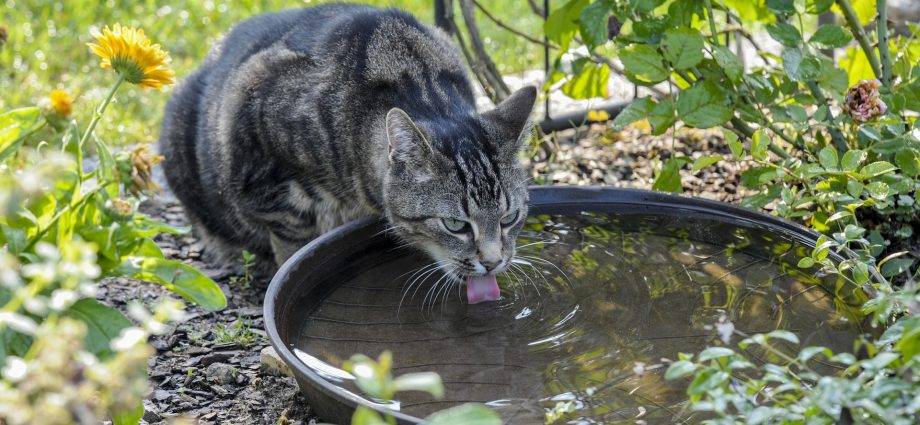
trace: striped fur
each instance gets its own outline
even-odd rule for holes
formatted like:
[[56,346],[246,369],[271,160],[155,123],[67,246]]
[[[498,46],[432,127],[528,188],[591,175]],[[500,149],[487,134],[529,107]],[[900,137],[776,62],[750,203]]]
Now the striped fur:
[[[339,3],[258,16],[236,26],[211,53],[202,66],[177,88],[167,107],[160,143],[168,182],[210,248],[226,260],[244,248],[277,265],[309,240],[348,220],[377,214],[388,218],[396,234],[422,248],[460,274],[484,274],[481,261],[511,258],[522,219],[506,228],[499,225],[502,216],[517,211],[526,216],[526,179],[516,158],[537,91],[530,87],[519,91],[493,111],[477,114],[471,85],[457,50],[445,34],[422,24],[405,12]],[[472,222],[472,233],[461,236],[446,230],[440,218],[456,218]]]

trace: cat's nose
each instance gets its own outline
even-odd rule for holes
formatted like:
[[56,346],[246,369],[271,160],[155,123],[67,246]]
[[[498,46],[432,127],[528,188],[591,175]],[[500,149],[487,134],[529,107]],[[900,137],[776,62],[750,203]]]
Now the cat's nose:
[[495,261],[492,261],[480,260],[480,263],[486,268],[487,272],[490,272],[494,270],[501,265],[502,261],[503,260],[499,259]]

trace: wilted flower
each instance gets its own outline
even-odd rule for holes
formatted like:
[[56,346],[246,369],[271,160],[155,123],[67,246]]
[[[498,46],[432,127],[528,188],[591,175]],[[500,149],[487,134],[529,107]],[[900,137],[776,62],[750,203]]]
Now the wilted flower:
[[887,110],[887,106],[881,98],[878,90],[881,85],[878,79],[861,81],[847,91],[844,102],[844,110],[857,122],[863,123],[884,114]]
[[105,27],[95,38],[95,43],[88,44],[94,54],[102,58],[101,67],[115,69],[126,81],[143,87],[156,88],[173,84],[174,80],[174,72],[167,67],[169,56],[158,44],[152,44],[142,30],[115,24],[113,28]]
[[8,39],[8,31],[6,26],[4,26],[0,25],[0,47],[1,47],[5,44]]
[[69,116],[72,112],[72,105],[73,99],[65,90],[55,89],[50,92],[49,97],[51,110],[57,115],[64,117]]
[[118,159],[122,182],[127,190],[134,195],[138,196],[143,193],[154,192],[160,188],[153,180],[152,173],[153,167],[164,159],[165,157],[151,153],[148,145],[138,145],[131,152],[119,154]]

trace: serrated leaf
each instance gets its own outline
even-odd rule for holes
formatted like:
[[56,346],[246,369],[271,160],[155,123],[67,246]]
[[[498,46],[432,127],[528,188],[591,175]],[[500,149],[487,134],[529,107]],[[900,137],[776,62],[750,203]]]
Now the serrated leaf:
[[608,40],[607,21],[608,16],[614,6],[613,0],[600,0],[592,3],[582,9],[578,19],[580,33],[584,42],[591,48],[605,44]]
[[791,47],[799,46],[802,42],[802,37],[798,30],[793,26],[786,23],[780,22],[775,24],[767,25],[766,29],[770,36],[777,41],[786,46]]
[[810,54],[803,53],[801,49],[797,47],[787,47],[782,51],[783,66],[786,73],[792,81],[802,81],[813,80],[820,75],[821,67],[821,63],[817,58]]
[[698,64],[704,57],[702,52],[704,41],[698,30],[691,28],[684,27],[667,30],[661,44],[664,46],[665,57],[672,65],[676,69],[680,70],[689,68]]
[[641,82],[652,84],[663,81],[669,77],[670,73],[664,64],[664,58],[651,46],[643,44],[633,44],[620,53],[620,58],[626,71],[637,78]]
[[646,118],[655,104],[653,100],[649,97],[645,97],[634,100],[615,117],[611,124],[612,128],[617,131],[621,130],[626,126],[632,123]]
[[842,47],[849,43],[852,39],[852,36],[849,31],[838,25],[822,25],[812,36],[809,41],[821,48],[835,48]]
[[734,54],[731,50],[726,47],[718,45],[712,46],[712,54],[713,58],[731,80],[736,82],[740,80],[743,74],[744,69],[743,64],[738,56]]
[[728,99],[723,92],[716,87],[714,83],[708,81],[697,84],[679,94],[677,102],[677,110],[679,118],[689,126],[699,128],[708,128],[723,124],[731,118],[733,110]]
[[685,161],[681,158],[672,158],[668,160],[655,180],[652,187],[653,190],[675,193],[678,193],[682,191],[681,177],[680,176],[679,171]]
[[920,150],[912,148],[907,148],[899,151],[895,156],[895,162],[904,174],[911,177],[915,177],[920,176]]

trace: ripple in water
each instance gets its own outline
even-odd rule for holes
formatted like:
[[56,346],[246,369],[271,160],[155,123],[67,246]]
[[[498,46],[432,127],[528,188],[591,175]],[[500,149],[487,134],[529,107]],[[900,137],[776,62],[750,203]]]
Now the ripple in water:
[[[426,257],[405,250],[330,278],[328,296],[310,307],[294,352],[322,377],[356,394],[350,375],[338,367],[355,352],[375,356],[384,350],[394,351],[394,374],[424,371],[439,372],[445,383],[447,397],[441,401],[419,393],[402,393],[399,400],[377,402],[418,417],[465,402],[483,402],[501,413],[506,423],[604,423],[629,422],[668,423],[701,419],[685,408],[686,381],[666,382],[664,359],[675,359],[680,352],[692,353],[719,342],[711,326],[724,314],[742,332],[766,332],[781,328],[796,332],[804,345],[823,345],[845,350],[861,330],[853,307],[861,303],[863,294],[829,276],[819,278],[795,266],[809,250],[790,239],[757,228],[673,215],[584,214],[578,216],[531,216],[518,242],[519,254],[511,270],[499,279],[503,297],[495,303],[467,305],[459,288],[432,287],[436,282],[445,283],[439,272],[412,274],[431,262]],[[402,287],[420,275],[422,283],[405,292]]]

